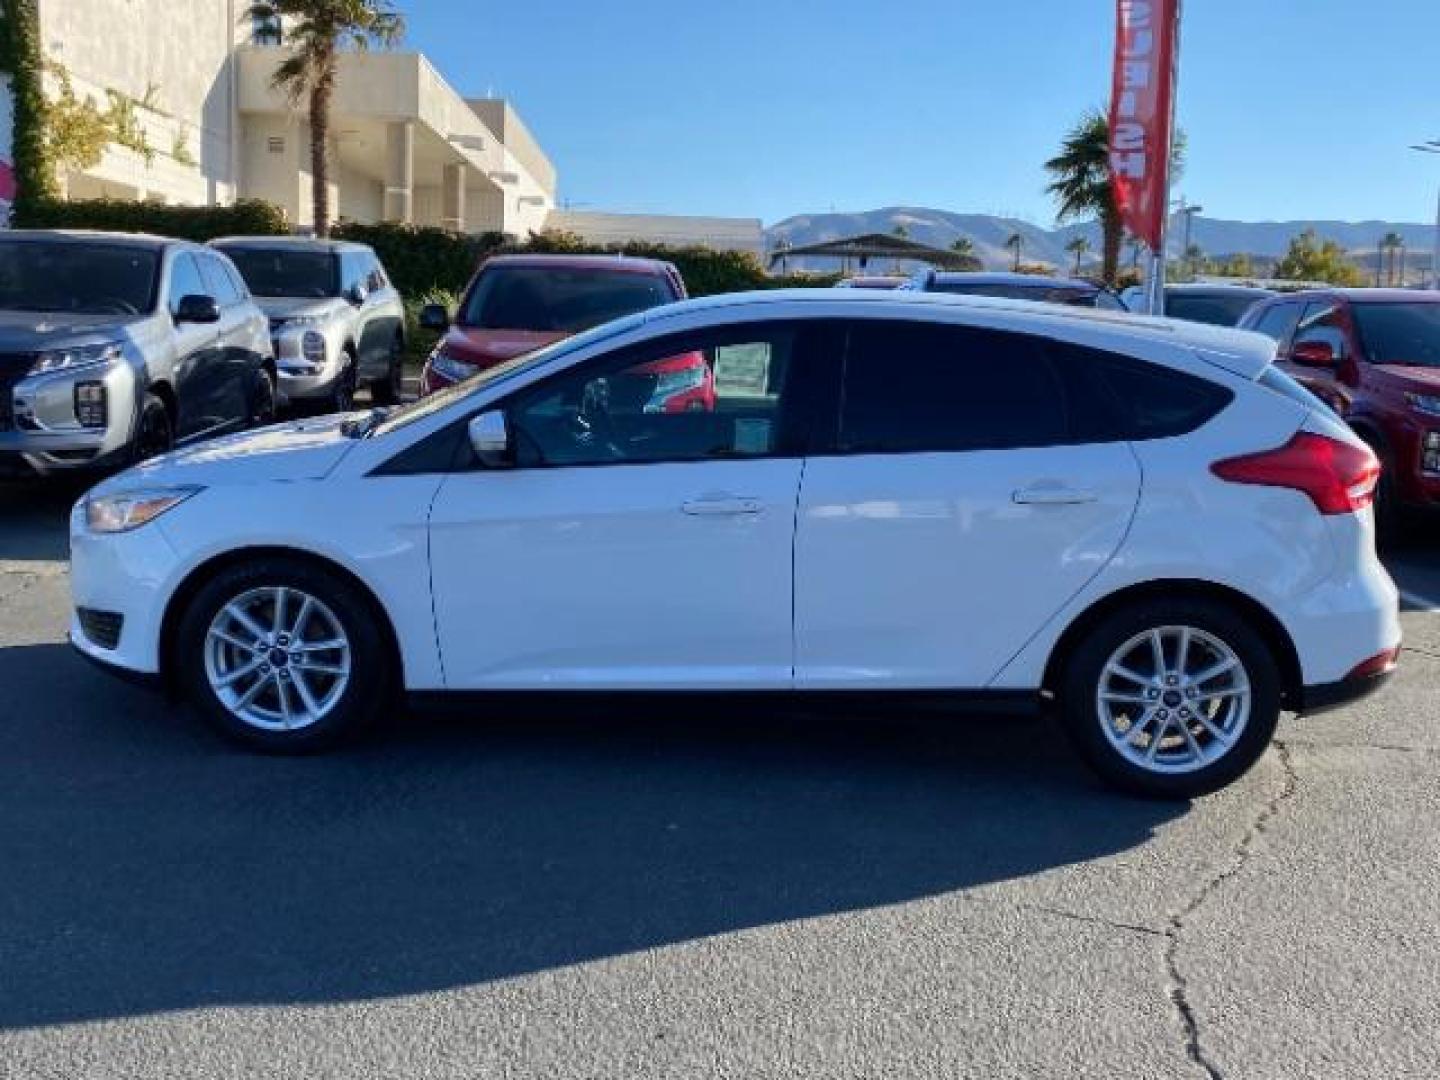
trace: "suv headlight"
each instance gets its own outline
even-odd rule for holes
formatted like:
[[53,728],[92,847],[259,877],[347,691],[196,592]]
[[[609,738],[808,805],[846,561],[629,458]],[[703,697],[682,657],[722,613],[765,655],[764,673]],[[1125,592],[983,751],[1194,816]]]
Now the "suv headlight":
[[121,342],[111,342],[49,351],[40,353],[28,371],[29,375],[40,375],[58,372],[109,366],[119,361],[124,354]]
[[92,533],[106,534],[126,532],[143,526],[202,490],[199,486],[136,490],[86,499],[85,506],[87,527]]
[[455,358],[448,353],[442,344],[436,347],[429,359],[430,367],[443,377],[456,381],[462,381],[477,373],[478,367]]
[[1406,392],[1405,397],[1411,407],[1420,412],[1434,416],[1440,416],[1440,395],[1430,395]]

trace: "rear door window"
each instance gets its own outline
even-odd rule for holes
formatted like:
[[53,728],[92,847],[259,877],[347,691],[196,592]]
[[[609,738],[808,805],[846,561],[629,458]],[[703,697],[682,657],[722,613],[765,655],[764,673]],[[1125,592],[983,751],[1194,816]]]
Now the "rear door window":
[[888,320],[851,324],[843,379],[838,449],[851,453],[948,452],[1057,445],[1071,440],[1072,429],[1067,390],[1039,340],[1025,335],[934,323],[899,323]]
[[1288,342],[1299,321],[1303,305],[1296,302],[1274,304],[1261,312],[1250,329],[1270,337],[1283,346]]

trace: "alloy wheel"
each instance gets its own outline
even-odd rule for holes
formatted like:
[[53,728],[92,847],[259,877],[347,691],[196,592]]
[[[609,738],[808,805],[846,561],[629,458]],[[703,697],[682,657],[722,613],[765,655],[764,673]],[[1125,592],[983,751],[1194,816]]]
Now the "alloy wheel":
[[295,731],[312,726],[332,711],[350,683],[351,672],[351,646],[341,622],[321,600],[297,588],[266,587],[248,590],[222,606],[211,621],[204,644],[205,674],[217,699],[237,720],[263,731]]
[[1195,772],[1226,756],[1243,733],[1250,717],[1252,692],[1246,671],[1236,652],[1219,637],[1192,626],[1162,626],[1136,634],[1113,652],[1103,668],[1096,696],[1097,717],[1109,742],[1128,762],[1148,771],[1169,774]]

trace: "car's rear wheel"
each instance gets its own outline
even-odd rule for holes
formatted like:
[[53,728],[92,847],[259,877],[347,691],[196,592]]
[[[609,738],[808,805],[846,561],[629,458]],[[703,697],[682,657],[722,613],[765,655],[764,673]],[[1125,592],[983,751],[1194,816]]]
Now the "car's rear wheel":
[[175,440],[173,420],[163,400],[153,393],[147,393],[143,399],[136,429],[132,454],[134,462],[142,462],[163,455],[173,449]]
[[1154,797],[1187,798],[1214,792],[1243,775],[1266,750],[1278,722],[1281,698],[1279,669],[1264,639],[1248,621],[1221,603],[1197,599],[1142,603],[1109,615],[1087,633],[1066,664],[1061,685],[1061,710],[1067,731],[1090,765],[1110,784],[1131,792]]
[[224,570],[201,587],[185,611],[176,638],[175,664],[190,699],[222,734],[257,750],[279,753],[302,753],[326,748],[364,728],[377,717],[388,697],[391,675],[386,646],[373,607],[351,582],[303,562],[282,558],[265,558]]

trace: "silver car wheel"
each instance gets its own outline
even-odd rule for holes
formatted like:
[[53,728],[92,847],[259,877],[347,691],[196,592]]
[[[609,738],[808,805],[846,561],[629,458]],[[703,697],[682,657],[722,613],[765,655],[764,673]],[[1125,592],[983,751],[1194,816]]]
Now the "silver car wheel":
[[211,689],[225,708],[241,722],[264,731],[293,731],[310,727],[325,717],[335,706],[348,686],[351,672],[351,647],[341,622],[321,600],[297,588],[267,587],[249,590],[222,606],[211,622],[204,645],[205,672]]
[[1138,634],[1116,649],[1103,667],[1096,697],[1097,717],[1108,740],[1126,761],[1149,772],[1178,775],[1202,769],[1225,756],[1238,741],[1250,717],[1252,692],[1245,668],[1235,651],[1217,637],[1192,626],[1162,626]]

